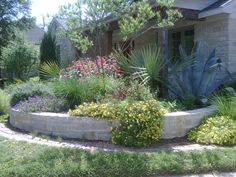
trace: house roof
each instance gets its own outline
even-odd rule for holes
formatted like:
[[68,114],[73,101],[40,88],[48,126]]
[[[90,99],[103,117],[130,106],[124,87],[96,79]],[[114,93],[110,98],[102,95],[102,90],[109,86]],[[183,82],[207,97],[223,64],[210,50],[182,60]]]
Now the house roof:
[[41,28],[37,26],[34,27],[26,31],[25,32],[25,36],[28,42],[31,42],[32,44],[39,45],[41,42],[42,38],[44,34],[44,30]]
[[203,11],[207,11],[212,10],[218,8],[224,7],[224,6],[232,1],[233,0],[218,0],[218,1],[214,3],[202,10]]

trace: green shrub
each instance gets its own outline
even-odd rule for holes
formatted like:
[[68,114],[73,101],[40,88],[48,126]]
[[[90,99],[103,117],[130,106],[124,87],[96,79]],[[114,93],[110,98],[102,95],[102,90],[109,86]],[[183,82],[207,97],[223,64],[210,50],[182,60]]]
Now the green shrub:
[[12,42],[8,47],[4,48],[2,56],[3,56],[3,63],[4,69],[7,73],[8,77],[11,79],[17,78],[23,80],[28,80],[30,75],[37,75],[38,63],[39,63],[38,56],[38,52],[36,48],[25,40],[20,34],[21,37],[18,37],[16,41]]
[[223,116],[227,116],[231,118],[232,119],[236,120],[236,97],[234,96],[223,96],[221,97],[217,97],[213,98],[213,99],[212,103],[217,107],[217,111],[219,115]]
[[161,100],[161,102],[162,106],[168,110],[168,112],[175,112],[184,110],[184,106],[181,104],[182,103],[176,100]]
[[73,116],[88,116],[100,118],[104,118],[115,119],[120,121],[120,126],[111,130],[112,136],[112,142],[115,144],[119,144],[127,146],[141,147],[145,147],[157,143],[160,138],[161,134],[162,126],[162,117],[166,111],[157,100],[149,100],[148,101],[130,102],[124,101],[112,103],[103,103],[95,104],[97,103],[84,104],[79,106],[75,109],[69,111],[69,114]]
[[221,116],[215,115],[217,116],[211,116],[207,118],[202,122],[200,126],[191,131],[188,135],[188,139],[192,141],[194,141],[201,144],[206,144],[229,145],[236,145],[236,121],[229,118],[230,117],[225,116]]
[[105,94],[111,94],[123,83],[119,79],[115,79],[111,77],[101,78],[103,77],[90,76],[92,77],[87,77],[79,79],[68,79],[57,81],[52,82],[51,86],[53,89],[55,93],[58,98],[65,98],[69,104],[70,108],[74,108],[77,105],[79,105],[84,102],[95,102],[99,101],[103,98]]
[[150,87],[143,85],[139,84],[138,81],[133,81],[133,83],[132,81],[128,87],[126,95],[126,98],[138,101],[143,101],[153,99],[154,96],[153,95],[151,92]]
[[10,101],[10,105],[13,106],[17,104],[20,101],[27,99],[28,97],[39,96],[52,96],[54,95],[51,89],[49,88],[45,85],[41,83],[37,82],[28,82],[21,84],[15,87],[12,92],[11,94]]
[[8,113],[9,103],[9,95],[2,90],[0,90],[0,116],[4,115]]
[[49,85],[53,90],[57,98],[61,98],[65,99],[69,107],[72,108],[77,105],[81,104],[83,95],[85,95],[86,91],[86,86],[79,83],[79,81],[75,79],[69,79],[65,80],[55,81],[49,84]]

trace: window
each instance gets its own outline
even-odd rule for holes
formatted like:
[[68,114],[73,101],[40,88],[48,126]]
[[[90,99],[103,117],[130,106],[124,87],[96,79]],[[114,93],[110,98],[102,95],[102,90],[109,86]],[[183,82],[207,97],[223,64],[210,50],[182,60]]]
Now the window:
[[189,30],[185,31],[185,48],[188,54],[190,54],[194,45],[194,30],[192,29],[193,30]]
[[171,48],[172,52],[172,56],[171,56],[173,60],[178,60],[180,56],[179,49],[179,47],[181,43],[181,32],[176,32],[172,34],[172,50]]
[[169,47],[170,49],[169,54],[170,52],[170,57],[173,61],[177,61],[180,58],[179,47],[181,45],[183,46],[188,54],[190,54],[192,49],[194,45],[194,29],[192,28],[188,29],[184,28],[186,29],[182,29],[170,31],[169,39],[170,41]]

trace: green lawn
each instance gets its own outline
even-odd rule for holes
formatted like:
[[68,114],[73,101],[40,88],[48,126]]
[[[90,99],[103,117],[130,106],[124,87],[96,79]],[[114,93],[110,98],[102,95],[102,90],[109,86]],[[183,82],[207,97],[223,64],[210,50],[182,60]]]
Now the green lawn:
[[93,153],[76,149],[48,147],[40,145],[30,144],[23,142],[18,142],[5,139],[0,137],[0,177],[16,177],[14,176],[30,177],[42,176],[49,177],[65,176],[72,177],[88,177],[136,177],[169,174],[181,174],[196,173],[214,171],[236,171],[236,148],[229,148],[222,150],[213,150],[190,152],[164,152],[166,151],[155,153],[119,153],[97,152]]

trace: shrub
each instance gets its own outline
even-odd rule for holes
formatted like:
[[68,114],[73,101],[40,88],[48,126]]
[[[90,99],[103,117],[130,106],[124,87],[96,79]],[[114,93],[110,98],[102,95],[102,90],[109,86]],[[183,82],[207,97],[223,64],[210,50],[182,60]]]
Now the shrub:
[[3,63],[4,69],[7,73],[7,74],[10,79],[17,78],[23,80],[28,80],[29,76],[33,74],[37,75],[38,63],[38,51],[35,49],[36,48],[24,40],[23,37],[18,37],[18,38],[15,42],[11,44],[6,48],[4,48],[2,56],[3,56]]
[[112,95],[106,94],[102,101],[104,101],[106,102],[112,99],[121,100],[125,100],[125,99],[129,100],[138,101],[143,101],[153,99],[154,96],[153,95],[151,92],[150,88],[148,86],[139,84],[138,81],[126,81],[129,83],[125,85],[123,81],[121,80],[117,80],[117,79],[115,80],[116,84],[113,90]]
[[226,116],[232,119],[236,120],[236,97],[234,96],[225,96],[219,97],[220,96],[213,98],[213,102],[212,100],[213,105],[216,105],[218,114],[222,116]]
[[188,135],[188,139],[192,141],[194,141],[201,144],[208,144],[227,145],[236,145],[236,121],[229,118],[230,117],[225,116],[221,116],[215,115],[217,116],[212,116],[207,118],[202,122],[200,126],[191,131]]
[[120,121],[120,126],[111,130],[112,136],[112,142],[115,144],[119,144],[127,146],[134,146],[136,147],[149,146],[156,143],[160,139],[162,127],[162,117],[166,111],[157,100],[148,100],[148,101],[132,102],[123,101],[119,102],[111,103],[103,103],[95,104],[97,103],[84,104],[79,106],[74,110],[70,110],[69,114],[73,116],[89,116],[93,117],[102,118],[116,119]]
[[70,78],[73,77],[81,77],[94,75],[101,76],[107,75],[105,76],[111,76],[117,78],[121,77],[122,75],[120,71],[120,69],[116,61],[113,57],[114,56],[110,56],[106,58],[104,57],[98,57],[94,60],[88,59],[81,59],[73,61],[71,65],[67,67],[62,69],[61,72],[62,77]]
[[7,114],[9,106],[9,95],[3,91],[1,89],[0,91],[0,116],[3,115]]
[[27,112],[60,112],[68,110],[68,108],[66,105],[64,100],[56,98],[51,96],[47,97],[42,97],[36,96],[34,97],[30,97],[26,100],[25,101],[21,101],[14,106],[14,108],[20,111]]
[[72,108],[76,105],[77,105],[81,104],[83,95],[85,95],[86,89],[86,87],[78,82],[78,80],[74,79],[66,79],[68,80],[63,80],[51,82],[49,85],[53,90],[54,93],[57,98],[61,98],[65,99],[69,107]]
[[154,96],[153,96],[149,87],[148,86],[139,84],[138,81],[133,81],[133,83],[132,81],[128,87],[126,95],[127,98],[130,99],[138,101],[143,101],[153,99]]
[[169,111],[167,112],[175,112],[179,111],[184,110],[184,106],[181,104],[182,103],[176,100],[163,100],[159,103],[163,104],[161,105]]
[[37,82],[28,82],[24,83],[15,87],[12,92],[11,94],[10,101],[10,105],[13,106],[17,103],[26,99],[29,97],[40,96],[52,96],[54,95],[51,89],[44,85],[44,84]]
[[122,84],[122,80],[115,80],[115,79],[111,77],[107,77],[103,78],[98,76],[89,76],[91,77],[87,77],[78,79],[73,78],[71,79],[65,79],[58,81],[53,82],[52,85],[53,89],[55,93],[58,98],[65,98],[70,108],[74,108],[77,105],[79,105],[84,102],[96,102],[100,100],[104,97],[105,94],[111,94]]

